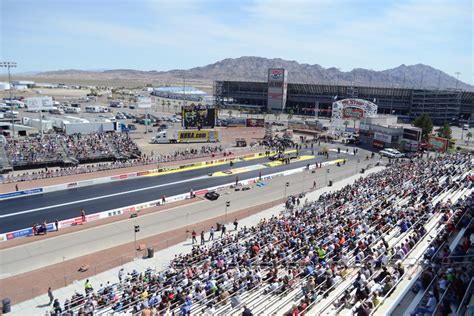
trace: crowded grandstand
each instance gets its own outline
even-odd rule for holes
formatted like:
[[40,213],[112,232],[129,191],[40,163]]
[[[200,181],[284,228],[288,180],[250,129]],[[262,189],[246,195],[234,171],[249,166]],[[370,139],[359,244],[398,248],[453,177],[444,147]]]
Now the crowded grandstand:
[[[473,229],[472,156],[465,154],[419,157],[393,161],[387,168],[359,179],[337,191],[325,193],[313,202],[302,195],[288,197],[283,212],[260,221],[256,226],[230,229],[221,228],[220,238],[213,240],[202,230],[200,244],[194,243],[191,251],[173,258],[165,270],[153,267],[142,271],[118,271],[119,281],[113,280],[96,288],[87,280],[82,293],[77,292],[64,302],[54,301],[54,313],[68,315],[103,315],[110,314],[153,315],[230,315],[234,314],[251,315],[273,314],[292,315],[308,314],[379,315],[393,313],[387,308],[408,294],[399,291],[404,288],[413,291],[410,304],[412,314],[461,313],[469,302],[473,275],[471,238]],[[421,270],[413,270],[420,263]],[[412,279],[417,283],[408,283]]]

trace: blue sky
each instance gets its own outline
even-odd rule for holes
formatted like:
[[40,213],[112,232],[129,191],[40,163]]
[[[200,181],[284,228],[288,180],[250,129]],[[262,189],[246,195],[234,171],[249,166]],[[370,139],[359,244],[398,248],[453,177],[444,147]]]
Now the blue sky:
[[272,1],[260,0],[94,0],[0,0],[1,12],[0,60],[18,61],[18,72],[66,69],[105,69],[128,68],[147,70],[163,70],[189,68],[209,64],[225,58],[248,56],[276,57],[329,67],[338,67],[345,72],[357,67],[379,70],[396,67],[401,64],[427,64],[453,75],[459,71],[461,80],[474,85],[473,62],[473,9],[471,0],[400,0],[396,1],[372,0],[276,0]]

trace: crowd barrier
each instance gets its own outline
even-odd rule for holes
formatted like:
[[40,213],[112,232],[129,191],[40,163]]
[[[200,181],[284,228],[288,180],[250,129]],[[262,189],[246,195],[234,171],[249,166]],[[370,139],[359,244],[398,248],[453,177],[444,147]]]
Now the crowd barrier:
[[[92,214],[86,216],[86,222],[91,222],[97,220],[129,213],[136,213],[144,209],[159,206],[163,204],[162,198],[155,200],[110,210]],[[266,181],[275,178],[275,177],[286,176],[307,170],[307,167],[299,167],[297,168],[283,171],[267,175],[261,177],[256,177],[239,181],[240,184],[245,185],[254,184],[261,181]],[[0,234],[0,242],[17,238],[33,235],[32,228],[25,228],[27,229],[18,230],[13,232],[9,232],[5,234]],[[236,182],[230,182],[228,183],[192,192],[197,196],[202,196],[211,191],[222,191],[231,187]],[[83,224],[82,217],[78,217],[59,221],[58,225],[58,229]],[[190,197],[190,193],[185,193],[165,198],[165,204],[168,203],[184,200]],[[332,165],[343,162],[343,159],[339,159],[331,161],[323,162],[320,167]],[[55,229],[54,223],[47,223],[47,231],[54,231]],[[311,165],[309,170],[318,168],[314,165]],[[118,176],[114,176],[119,180],[123,180]],[[132,173],[134,178],[137,173]]]

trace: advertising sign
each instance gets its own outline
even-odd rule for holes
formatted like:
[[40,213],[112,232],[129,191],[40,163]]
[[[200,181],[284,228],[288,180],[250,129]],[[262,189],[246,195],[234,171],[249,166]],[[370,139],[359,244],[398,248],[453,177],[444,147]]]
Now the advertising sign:
[[384,142],[376,140],[373,141],[373,146],[375,147],[384,148],[385,146]]
[[445,152],[447,150],[448,146],[448,139],[439,137],[431,136],[429,138],[429,143],[430,147],[437,151],[441,152]]
[[191,141],[195,141],[214,142],[218,141],[218,132],[216,131],[179,131],[178,134],[178,140],[185,143]]
[[245,118],[233,117],[227,119],[227,126],[230,127],[246,127],[247,122]]
[[364,117],[364,112],[362,109],[355,107],[347,107],[343,108],[343,119],[360,119]]
[[193,105],[189,106],[182,106],[182,123],[184,128],[214,128],[216,121],[217,116],[217,112],[215,108],[211,108],[206,106]]
[[383,142],[386,143],[391,143],[392,140],[392,136],[390,135],[380,133],[376,132],[374,134],[374,140],[378,140]]
[[283,81],[284,73],[284,69],[270,69],[269,72],[269,81],[278,81],[282,82]]
[[264,119],[257,119],[247,118],[246,122],[246,126],[249,127],[264,127],[265,121],[264,123]]
[[151,99],[150,97],[140,96],[137,99],[137,104],[138,108],[144,109],[151,108],[152,106]]
[[31,111],[37,111],[48,110],[52,108],[53,108],[53,102],[52,97],[30,97],[25,100],[26,105],[28,110]]

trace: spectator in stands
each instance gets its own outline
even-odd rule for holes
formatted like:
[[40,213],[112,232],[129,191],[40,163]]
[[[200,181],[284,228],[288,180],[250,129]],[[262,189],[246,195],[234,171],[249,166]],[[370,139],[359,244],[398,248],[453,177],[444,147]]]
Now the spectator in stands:
[[425,306],[418,306],[417,309],[410,315],[417,315],[419,314],[423,316],[425,312],[426,313],[431,313],[435,310],[437,305],[437,301],[434,295],[434,291],[430,291],[428,300]]

